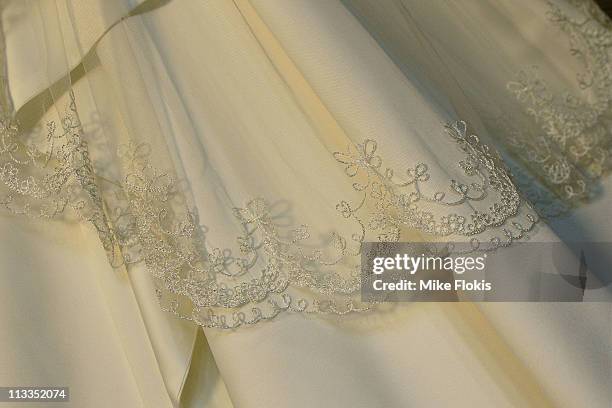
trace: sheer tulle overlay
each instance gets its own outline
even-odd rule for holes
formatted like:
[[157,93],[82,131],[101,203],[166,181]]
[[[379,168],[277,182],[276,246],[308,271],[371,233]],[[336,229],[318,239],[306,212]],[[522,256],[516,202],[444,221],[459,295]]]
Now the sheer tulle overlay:
[[[2,1],[0,200],[10,223],[25,216],[50,225],[80,225],[86,236],[80,244],[105,253],[107,260],[94,262],[131,293],[109,292],[100,307],[122,304],[128,311],[115,329],[130,331],[130,342],[142,341],[148,348],[139,361],[128,359],[144,406],[177,405],[186,383],[190,404],[224,405],[265,406],[443,406],[607,406],[610,365],[595,362],[609,358],[609,303],[574,305],[390,305],[361,302],[360,261],[364,241],[467,242],[472,251],[497,251],[507,258],[507,274],[515,268],[514,242],[563,242],[570,239],[572,222],[591,226],[580,239],[611,240],[605,208],[610,201],[608,174],[612,136],[612,23],[591,1],[422,1],[122,0]],[[195,336],[201,325],[226,384],[210,385],[218,370],[199,352],[191,363],[193,343],[203,351],[209,347]],[[521,268],[537,271],[553,270],[552,259],[521,259]],[[169,396],[147,401],[141,395],[159,379]],[[575,392],[558,391],[571,382],[575,372],[585,379]],[[575,331],[554,354],[544,345]],[[139,376],[144,361],[156,367],[160,377]],[[72,273],[87,274],[92,267],[84,264]],[[203,386],[198,370],[210,370]],[[116,347],[130,355],[124,338]],[[129,318],[143,330],[131,332]],[[56,285],[71,278],[64,270]],[[334,375],[326,385],[319,373]],[[9,265],[2,278],[11,281]],[[424,393],[428,387],[444,391]]]

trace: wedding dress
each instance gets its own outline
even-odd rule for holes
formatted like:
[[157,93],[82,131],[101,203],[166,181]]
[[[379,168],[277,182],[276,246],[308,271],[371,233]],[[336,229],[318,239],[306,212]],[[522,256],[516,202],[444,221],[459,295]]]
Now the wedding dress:
[[[437,406],[609,406],[610,352],[609,255],[598,254],[602,267],[589,272],[588,282],[600,282],[588,295],[595,303],[408,303],[389,307],[360,300],[361,246],[368,241],[466,242],[473,250],[497,250],[506,276],[554,271],[555,258],[535,255],[517,260],[516,244],[527,242],[610,241],[608,172],[612,123],[611,21],[590,1],[375,1],[170,0],[31,0],[2,2],[2,144],[0,148],[3,207],[2,292],[8,306],[2,310],[2,346],[13,351],[0,374],[2,384],[68,384],[73,406],[213,406],[268,407],[305,406],[374,407]],[[563,260],[579,266],[578,256],[564,246]],[[531,294],[533,282],[524,278],[515,289]]]

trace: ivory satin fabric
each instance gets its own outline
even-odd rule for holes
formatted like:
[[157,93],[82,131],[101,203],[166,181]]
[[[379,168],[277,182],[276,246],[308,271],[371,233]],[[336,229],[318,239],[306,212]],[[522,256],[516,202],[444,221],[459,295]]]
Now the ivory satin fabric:
[[[443,135],[441,124],[466,115],[489,141],[478,106],[456,89],[437,89],[430,84],[450,84],[454,79],[444,74],[418,72],[390,57],[382,39],[370,33],[352,12],[368,2],[312,0],[284,1],[266,0],[78,1],[38,1],[8,2],[2,13],[9,89],[15,111],[22,112],[59,82],[71,80],[85,131],[94,140],[157,137],[186,177],[209,240],[220,246],[234,247],[238,226],[230,210],[259,195],[291,203],[290,222],[313,224],[321,236],[332,227],[351,229],[336,222],[335,202],[356,195],[331,153],[372,137],[391,166],[424,161],[436,168],[433,182],[443,186],[460,158]],[[2,298],[0,347],[11,352],[1,359],[1,385],[69,385],[73,407],[411,407],[606,407],[610,405],[612,312],[609,302],[573,304],[409,304],[390,313],[329,320],[293,314],[235,331],[204,329],[159,310],[151,278],[143,264],[112,269],[92,228],[71,222],[28,220],[3,214],[0,268]],[[611,241],[612,228],[606,215],[612,201],[612,184],[606,178],[600,199],[579,209],[568,219],[537,225],[532,240],[554,242],[569,240]],[[551,268],[552,259],[526,259],[519,266],[534,270]],[[504,10],[508,2],[485,2],[474,10]],[[511,247],[507,253],[509,274],[515,268]],[[605,287],[597,293],[598,300],[610,299]],[[416,13],[424,4],[406,2]],[[53,96],[59,106],[67,95]],[[441,0],[431,7],[447,10]],[[561,72],[551,76],[559,81],[567,75]]]

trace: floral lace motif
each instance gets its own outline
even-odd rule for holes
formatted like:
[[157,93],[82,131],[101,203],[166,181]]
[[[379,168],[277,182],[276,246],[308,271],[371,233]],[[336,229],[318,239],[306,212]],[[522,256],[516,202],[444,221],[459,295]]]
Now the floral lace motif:
[[96,229],[113,265],[117,266],[123,262],[117,252],[123,243],[116,241],[117,236],[113,230],[113,221],[107,217],[102,196],[97,185],[94,168],[89,156],[88,144],[83,138],[83,130],[77,114],[75,99],[71,92],[69,105],[62,117],[60,128],[55,120],[47,121],[45,134],[36,128],[28,134],[23,133],[6,113],[0,119],[0,180],[9,192],[0,197],[0,204],[13,213],[39,218],[53,218],[63,214],[68,206],[77,214],[79,219],[89,221]]
[[[356,206],[342,200],[336,207],[343,217],[354,222],[359,230],[348,239],[334,232],[329,247],[308,252],[299,243],[309,238],[308,226],[302,226],[292,232],[290,241],[283,240],[269,207],[263,199],[252,200],[243,208],[234,209],[235,215],[244,228],[245,234],[238,239],[244,258],[232,258],[230,250],[215,248],[202,257],[203,242],[197,239],[197,224],[193,213],[179,221],[167,222],[169,212],[154,203],[166,202],[173,180],[167,179],[163,188],[158,189],[160,176],[144,162],[130,154],[128,162],[136,163],[131,170],[135,183],[128,183],[127,189],[139,227],[138,233],[148,267],[164,284],[158,295],[169,311],[208,327],[233,328],[271,318],[286,310],[311,313],[338,314],[367,310],[372,306],[358,301],[361,279],[359,261],[367,230],[379,231],[378,239],[384,241],[400,241],[401,227],[405,227],[444,237],[453,236],[470,236],[473,250],[494,250],[524,237],[538,221],[520,197],[498,157],[481,144],[476,136],[466,134],[465,122],[458,122],[446,129],[466,154],[466,159],[460,163],[466,175],[478,178],[481,182],[465,185],[451,180],[450,189],[454,197],[448,200],[442,191],[427,197],[419,186],[429,179],[427,166],[421,163],[407,170],[404,180],[397,180],[389,167],[382,173],[382,159],[376,155],[377,143],[368,139],[355,150],[334,154],[336,160],[345,165],[345,172],[350,177],[365,175],[365,182],[354,182],[353,188],[362,193],[362,199]],[[419,207],[422,202],[443,206],[460,206],[470,201],[481,201],[490,190],[498,193],[498,200],[485,212],[473,211],[468,218],[452,212],[435,221],[434,214]],[[485,247],[476,236],[488,229],[501,226],[502,238],[494,235]],[[260,274],[253,271],[257,259],[264,260]],[[293,295],[293,289],[308,289],[308,296]],[[179,312],[185,307],[180,300],[187,300],[190,315]],[[250,312],[236,311],[228,315],[227,309],[250,308]],[[517,216],[523,207],[523,220],[508,220]],[[239,278],[250,276],[238,284]],[[173,225],[172,230],[161,225]]]
[[524,106],[528,115],[532,116],[544,132],[519,130],[512,126],[510,120],[505,120],[509,134],[507,142],[509,149],[537,174],[543,175],[543,182],[557,195],[570,202],[588,198],[591,194],[589,186],[598,177],[609,171],[612,143],[610,135],[612,131],[612,22],[592,1],[569,1],[570,7],[562,7],[549,0],[549,19],[569,37],[571,53],[585,69],[577,74],[576,78],[581,94],[577,95],[569,92],[558,94],[550,90],[545,81],[538,76],[536,67],[521,71],[515,81],[509,83],[508,88]]
[[[369,140],[334,156],[345,168],[346,175],[355,180],[352,187],[363,196],[358,204],[341,201],[336,208],[345,220],[354,224],[357,231],[348,238],[334,232],[329,242],[312,251],[305,243],[310,237],[309,227],[303,225],[286,234],[275,222],[272,208],[262,198],[253,199],[242,208],[234,208],[234,215],[244,230],[237,240],[242,256],[233,256],[231,250],[211,247],[206,243],[196,212],[189,209],[174,177],[153,167],[149,161],[150,149],[147,145],[123,146],[121,152],[123,179],[115,182],[97,177],[77,114],[74,96],[70,93],[70,103],[61,120],[61,129],[51,120],[42,140],[22,132],[6,117],[0,123],[0,178],[8,191],[1,202],[13,213],[41,217],[57,217],[69,208],[94,225],[113,266],[143,261],[158,283],[157,294],[163,309],[207,327],[234,328],[272,318],[285,311],[339,315],[368,310],[373,306],[359,300],[361,279],[359,261],[368,230],[375,232],[381,241],[400,241],[403,228],[441,237],[467,237],[474,250],[490,250],[509,245],[529,232],[537,221],[518,193],[499,157],[466,131],[465,122],[458,122],[445,129],[466,156],[459,164],[466,176],[476,180],[468,185],[451,179],[448,192],[425,193],[423,187],[430,178],[428,167],[423,162],[411,167],[399,178],[390,167],[383,170],[375,140]],[[468,209],[466,215],[454,211],[437,218],[429,207]],[[471,210],[472,205],[494,194],[495,202],[484,211]],[[485,243],[482,238],[488,230],[491,236]]]
[[[356,153],[335,153],[336,160],[346,165],[345,172],[350,177],[356,177],[362,172],[365,176],[365,183],[358,182],[353,184],[354,189],[363,192],[363,198],[356,208],[343,200],[337,207],[344,217],[348,218],[358,213],[370,198],[376,201],[368,226],[372,229],[385,231],[377,237],[382,241],[399,241],[402,228],[416,229],[425,233],[442,237],[454,236],[473,237],[484,232],[488,229],[504,225],[508,219],[518,215],[522,200],[499,155],[481,143],[477,136],[468,134],[465,122],[460,121],[445,127],[446,131],[466,155],[459,165],[466,176],[474,178],[479,181],[464,185],[456,180],[451,180],[448,193],[439,191],[427,196],[422,190],[421,184],[429,180],[428,166],[422,162],[406,170],[404,179],[398,180],[393,170],[388,167],[382,172],[382,159],[376,155],[377,143],[371,139],[359,145]],[[496,191],[498,198],[485,212],[473,210],[467,216],[454,212],[449,212],[436,220],[434,212],[423,209],[423,204],[438,206],[457,207],[470,202],[483,201],[491,191]],[[512,223],[511,227],[516,230],[502,228],[506,240],[505,244],[499,237],[494,237],[490,243],[497,247],[504,246],[521,237],[526,230],[518,223]],[[533,214],[527,214],[528,229],[537,221]],[[476,237],[472,241],[475,249],[480,248],[480,241]]]
[[[426,193],[424,188],[430,178],[429,168],[423,162],[410,167],[400,177],[390,168],[383,169],[383,160],[376,154],[378,142],[371,140],[333,155],[353,181],[353,188],[362,196],[358,204],[342,200],[336,207],[342,217],[355,231],[349,238],[333,232],[330,240],[312,250],[309,226],[303,225],[288,232],[276,223],[273,207],[260,198],[253,199],[242,208],[232,209],[243,231],[236,239],[242,255],[235,257],[230,249],[213,247],[207,242],[196,211],[189,208],[187,196],[174,176],[151,166],[151,148],[145,144],[121,146],[118,155],[122,163],[115,163],[119,181],[101,177],[107,169],[90,158],[91,147],[78,115],[74,95],[70,91],[67,109],[55,120],[47,121],[46,130],[34,129],[27,133],[13,122],[6,80],[6,66],[3,62],[0,77],[1,97],[0,122],[0,186],[4,186],[0,204],[14,214],[46,218],[76,216],[94,226],[113,267],[143,262],[158,284],[157,294],[163,309],[203,326],[230,329],[271,319],[285,311],[339,315],[370,310],[374,304],[360,302],[361,273],[359,264],[363,244],[371,231],[382,241],[399,241],[406,229],[440,237],[465,238],[471,243],[472,250],[486,251],[509,245],[525,236],[537,222],[535,215],[519,194],[500,158],[481,143],[477,136],[468,134],[465,122],[457,122],[445,129],[466,157],[459,164],[464,174],[475,182],[465,184],[451,179],[447,192]],[[483,211],[473,210],[486,199],[493,203]]]
[[[68,208],[95,227],[113,267],[143,261],[158,283],[157,294],[163,309],[203,326],[231,329],[273,318],[286,311],[340,315],[370,310],[374,305],[360,302],[360,260],[363,244],[373,235],[380,241],[401,242],[405,231],[419,231],[426,235],[453,240],[468,239],[474,252],[494,250],[524,238],[539,220],[522,198],[501,158],[468,132],[464,121],[446,126],[446,132],[465,156],[458,164],[470,184],[450,179],[447,191],[426,192],[431,173],[426,163],[411,165],[401,174],[384,165],[374,139],[333,154],[361,198],[355,202],[344,200],[336,205],[340,218],[356,231],[349,236],[333,233],[329,240],[312,250],[310,227],[303,225],[288,231],[276,223],[273,207],[259,197],[232,211],[243,230],[236,240],[241,253],[238,257],[228,248],[212,247],[206,240],[196,211],[189,208],[185,195],[174,176],[151,165],[149,145],[122,146],[122,180],[104,180],[98,175],[77,112],[74,95],[70,94],[69,106],[59,121],[48,121],[46,131],[23,132],[12,120],[4,104],[0,121],[0,179],[6,191],[0,201],[11,213],[47,218],[63,216]],[[610,58],[612,38],[610,21],[590,2],[574,4],[588,18],[575,18],[551,3],[550,19],[569,35],[572,52],[586,69],[576,78],[586,97],[553,94],[542,80],[525,70],[509,86],[545,132],[540,136],[513,133],[509,140],[510,147],[523,154],[529,165],[546,174],[546,183],[571,201],[588,194],[587,181],[608,170],[610,153],[609,136],[611,119],[612,77]]]

